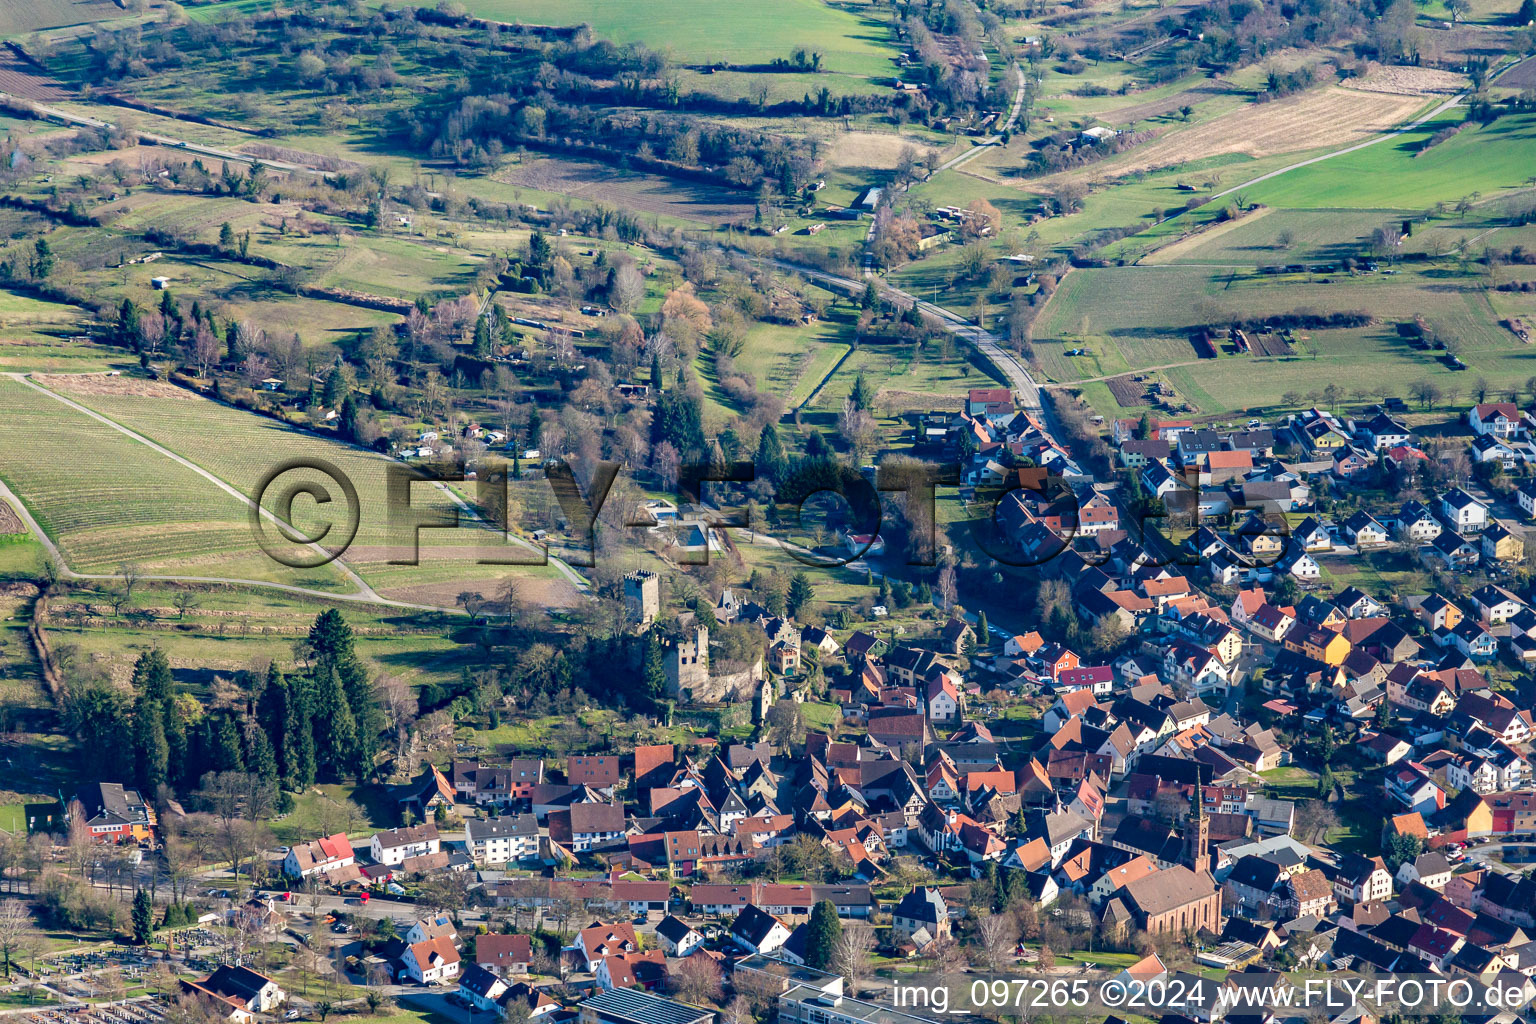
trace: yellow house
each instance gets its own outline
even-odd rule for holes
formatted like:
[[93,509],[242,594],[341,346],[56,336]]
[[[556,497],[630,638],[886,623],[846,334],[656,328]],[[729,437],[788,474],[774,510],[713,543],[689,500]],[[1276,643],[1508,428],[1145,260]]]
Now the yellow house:
[[1481,535],[1481,545],[1483,558],[1501,561],[1516,561],[1524,558],[1524,543],[1522,539],[1496,521]]
[[1243,536],[1242,544],[1246,551],[1255,556],[1277,555],[1284,549],[1285,539],[1279,535],[1267,533],[1260,534],[1256,533]]
[[1489,835],[1493,829],[1493,810],[1484,799],[1479,799],[1473,806],[1467,815],[1465,828],[1468,836]]
[[1339,611],[1335,608],[1331,608],[1326,615],[1318,624],[1331,631],[1338,632],[1342,630],[1348,621],[1346,617]]
[[1295,631],[1287,638],[1286,646],[1299,651],[1309,657],[1333,667],[1340,666],[1353,647],[1343,634],[1318,626],[1309,629]]
[[1224,664],[1229,665],[1233,664],[1240,654],[1243,646],[1241,635],[1235,630],[1227,630],[1220,640],[1212,645],[1212,651]]

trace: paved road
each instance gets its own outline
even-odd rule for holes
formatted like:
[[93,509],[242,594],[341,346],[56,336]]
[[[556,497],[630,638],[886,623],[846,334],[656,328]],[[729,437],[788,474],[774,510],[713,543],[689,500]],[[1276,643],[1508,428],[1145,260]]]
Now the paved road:
[[[134,131],[142,141],[205,155],[246,163],[258,163],[279,170],[314,170],[300,165],[255,157],[235,151],[216,148],[150,132]],[[0,97],[22,105],[28,105],[41,116],[71,124],[114,131],[118,126],[111,122],[76,114],[0,91]]]
[[1477,846],[1469,846],[1465,848],[1467,862],[1474,862],[1478,865],[1499,873],[1519,876],[1529,872],[1536,866],[1536,862],[1507,862],[1489,857],[1493,853],[1501,853],[1507,848],[1523,848],[1536,855],[1536,841],[1513,841],[1511,842],[1493,842]]
[[1002,123],[997,134],[974,141],[972,147],[939,166],[929,176],[945,170],[953,169],[973,159],[987,149],[1002,145],[1001,134],[1012,130],[1022,110],[1025,96],[1025,75],[1015,64],[1012,69],[1016,77],[1017,83],[1010,112],[1008,116]]
[[[1006,378],[1025,409],[1036,414],[1043,414],[1040,387],[1019,358],[1003,346],[993,334],[971,323],[959,314],[900,289],[885,285],[883,291],[915,303],[919,309],[938,319],[947,330],[972,344],[992,361]],[[765,258],[765,262],[779,269],[797,274],[856,296],[862,293],[864,286],[861,282],[831,274],[817,269],[776,258]]]

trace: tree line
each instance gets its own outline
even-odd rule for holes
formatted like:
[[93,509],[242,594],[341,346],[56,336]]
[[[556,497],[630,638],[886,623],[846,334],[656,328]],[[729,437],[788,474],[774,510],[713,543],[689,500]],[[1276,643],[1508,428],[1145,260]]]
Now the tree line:
[[384,718],[372,681],[355,650],[355,635],[338,610],[321,612],[303,644],[304,668],[289,675],[271,663],[264,676],[230,699],[207,708],[177,684],[165,653],[157,648],[142,654],[134,664],[129,693],[121,692],[105,679],[92,679],[72,689],[64,711],[68,727],[81,741],[84,773],[99,780],[133,782],[147,801],[165,792],[191,792],[209,773],[244,772],[287,794],[308,788],[320,779],[371,778],[376,771]]

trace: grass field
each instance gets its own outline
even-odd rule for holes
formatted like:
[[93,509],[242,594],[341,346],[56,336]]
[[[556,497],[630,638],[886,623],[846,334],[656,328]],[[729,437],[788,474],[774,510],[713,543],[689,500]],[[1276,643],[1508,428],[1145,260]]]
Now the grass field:
[[1487,198],[1502,189],[1525,188],[1536,164],[1536,115],[1507,116],[1487,126],[1470,126],[1452,138],[1415,157],[1423,142],[1438,130],[1461,122],[1461,111],[1452,111],[1421,127],[1364,149],[1305,167],[1245,189],[1249,201],[1286,208],[1384,208],[1423,209],[1441,201],[1451,202],[1477,191]]
[[910,346],[868,345],[856,349],[806,406],[806,410],[830,414],[839,413],[859,373],[864,373],[868,382],[876,389],[876,405],[896,412],[911,406],[912,402],[939,401],[963,396],[969,388],[994,386],[996,382],[963,358],[964,351],[956,346],[948,360],[942,358],[940,343],[935,343],[919,354],[914,354]]
[[26,823],[23,804],[7,804],[0,807],[0,830],[13,834],[25,833]]
[[[1459,267],[1414,264],[1392,275],[1260,275],[1248,269],[1172,265],[1076,270],[1066,276],[1036,328],[1036,355],[1051,380],[1061,382],[1155,368],[1200,412],[1209,414],[1277,404],[1284,392],[1306,393],[1336,382],[1348,386],[1391,387],[1405,397],[1410,382],[1428,378],[1470,402],[1470,383],[1481,375],[1496,387],[1523,383],[1536,369],[1531,351],[1498,325],[1486,285],[1484,277]],[[1224,356],[1215,360],[1198,360],[1187,338],[1190,326],[1302,309],[1326,312],[1364,310],[1382,321],[1362,328],[1302,332],[1293,357]],[[1467,371],[1451,371],[1430,353],[1416,350],[1397,334],[1396,323],[1421,313],[1440,336],[1459,340]],[[1139,414],[1115,404],[1106,385],[1095,383],[1084,386],[1090,401],[1104,414]],[[1088,355],[1067,357],[1066,349],[1086,347]],[[1344,218],[1341,233],[1356,229]]]
[[[196,299],[216,305],[227,318],[252,320],[270,334],[299,334],[309,345],[319,341],[338,342],[350,334],[399,321],[399,316],[363,307],[291,294],[272,285],[270,271],[212,258],[168,256],[152,263],[94,270],[81,275],[84,284],[115,300],[126,297],[143,307],[157,306],[160,293],[153,288],[151,278],[163,276],[170,278],[172,293],[185,305]],[[63,239],[60,249],[63,259],[103,243],[103,233],[84,231]],[[147,251],[147,245],[127,245],[128,254]],[[388,283],[380,282],[379,289],[388,291]]]
[[0,291],[0,337],[6,338],[6,345],[12,338],[36,335],[41,330],[48,329],[57,332],[76,327],[89,318],[87,311],[70,305],[35,298],[9,291]]
[[333,833],[345,825],[345,820],[338,810],[339,805],[350,800],[362,807],[368,820],[350,833],[354,838],[371,834],[380,828],[392,827],[398,823],[395,807],[373,787],[331,784],[317,786],[297,796],[292,812],[271,823],[274,838],[285,844],[303,841],[315,835]]
[[1216,227],[1158,250],[1141,261],[1145,264],[1185,263],[1196,264],[1232,264],[1246,270],[1259,265],[1326,261],[1359,256],[1375,228],[1399,224],[1406,211],[1341,209],[1281,210],[1267,208],[1259,213]]
[[888,14],[872,3],[831,4],[818,0],[779,0],[771,5],[747,1],[671,0],[664,4],[630,4],[604,0],[471,0],[465,6],[475,15],[501,21],[556,25],[589,24],[596,35],[618,42],[638,42],[687,63],[725,62],[737,64],[757,64],[788,57],[797,46],[821,53],[826,70],[856,75],[892,75],[895,70],[889,58],[895,55],[888,24]]
[[[287,459],[318,458],[333,464],[355,484],[359,497],[359,530],[344,561],[387,596],[449,606],[470,579],[489,584],[511,577],[554,584],[554,567],[514,567],[476,564],[478,558],[508,553],[506,543],[486,529],[424,530],[421,534],[422,566],[390,565],[390,558],[409,557],[409,550],[391,546],[391,515],[386,493],[386,470],[399,464],[383,456],[288,427],[281,423],[192,396],[150,397],[124,393],[79,396],[84,404],[192,461],[247,495],[253,493],[262,476]],[[425,514],[444,514],[455,506],[436,489],[418,484],[411,492],[411,508]],[[311,536],[329,520],[307,498],[293,504],[295,524]],[[323,475],[311,470],[293,470],[283,476],[283,486],[303,480],[328,485]],[[341,501],[335,481],[327,487]]]
[[[754,374],[760,391],[780,395],[791,408],[803,401],[848,349],[853,333],[852,315],[835,315],[811,325],[755,324],[748,333],[744,347],[734,361],[738,370]],[[723,393],[716,397],[711,388],[711,397],[725,405]]]
[[[135,657],[154,646],[165,652],[179,683],[195,694],[205,693],[215,674],[230,675],[276,657],[285,670],[289,668],[287,645],[305,635],[326,602],[280,593],[263,593],[257,602],[248,588],[206,587],[193,590],[193,605],[183,614],[174,606],[179,589],[161,585],[145,585],[136,591],[130,615],[111,621],[102,591],[81,586],[51,601],[47,628],[56,643],[71,643],[117,679],[127,681]],[[455,624],[434,613],[412,613],[349,602],[335,604],[356,632],[358,652],[377,677],[390,677],[416,688],[431,682],[452,683],[472,654],[448,637]],[[84,616],[92,617],[87,627],[79,624]]]
[[144,572],[259,579],[324,589],[344,589],[343,579],[334,569],[292,570],[263,555],[252,538],[244,504],[187,468],[14,379],[0,377],[0,442],[9,453],[0,467],[0,476],[20,497],[65,554],[72,567],[82,572],[114,573],[127,562]]

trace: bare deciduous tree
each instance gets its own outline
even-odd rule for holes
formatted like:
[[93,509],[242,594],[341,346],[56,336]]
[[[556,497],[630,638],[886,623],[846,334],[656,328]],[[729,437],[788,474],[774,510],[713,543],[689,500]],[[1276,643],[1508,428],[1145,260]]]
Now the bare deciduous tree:
[[1000,971],[1011,961],[1018,935],[1017,923],[1008,914],[992,914],[981,918],[977,923],[978,954],[984,966],[991,971]]
[[867,923],[859,921],[850,921],[845,923],[834,949],[833,960],[833,970],[845,976],[854,995],[857,996],[860,982],[870,976],[872,969],[870,958],[876,944],[874,928]]

